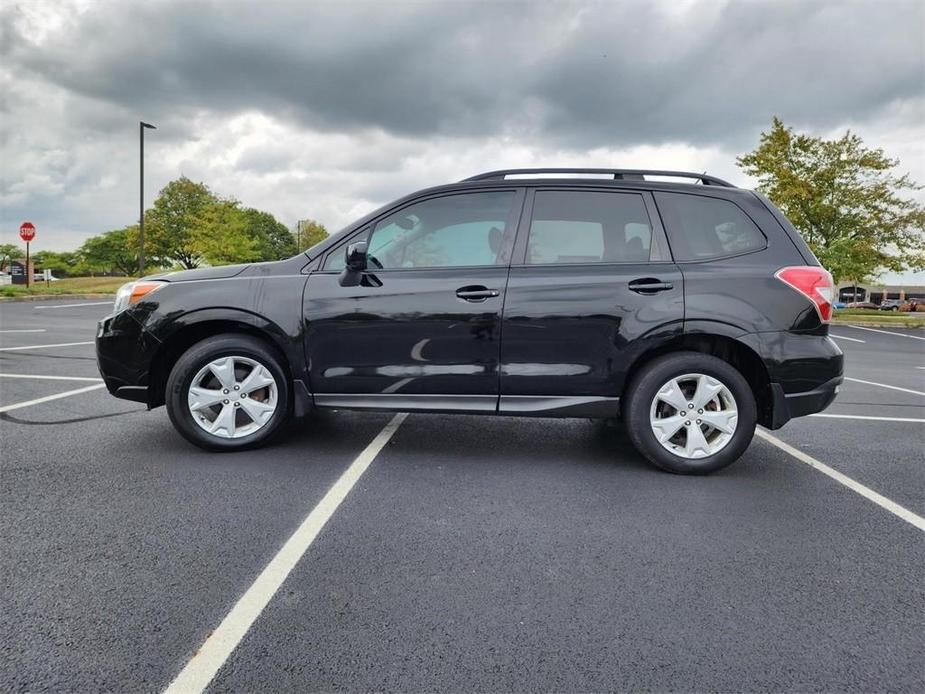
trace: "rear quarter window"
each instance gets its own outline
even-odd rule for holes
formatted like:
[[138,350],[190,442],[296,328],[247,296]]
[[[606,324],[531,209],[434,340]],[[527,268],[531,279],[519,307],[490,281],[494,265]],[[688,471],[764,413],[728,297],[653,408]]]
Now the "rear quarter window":
[[764,249],[767,245],[767,240],[754,222],[735,204],[726,200],[699,195],[656,192],[655,198],[670,240],[673,256],[676,261],[693,261],[727,257]]

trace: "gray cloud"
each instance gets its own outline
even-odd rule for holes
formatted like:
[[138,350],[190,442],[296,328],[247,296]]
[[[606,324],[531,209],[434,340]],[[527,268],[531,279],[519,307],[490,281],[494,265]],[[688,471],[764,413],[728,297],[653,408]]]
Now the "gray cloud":
[[259,108],[325,131],[375,127],[406,136],[507,134],[536,136],[580,146],[680,140],[698,143],[721,143],[766,123],[771,112],[820,127],[840,123],[847,113],[863,119],[893,102],[918,96],[923,92],[923,9],[920,2],[795,2],[710,4],[676,14],[654,3],[333,4],[119,3],[95,6],[37,50],[21,32],[10,28],[6,53],[16,65],[71,91],[127,108],[142,108],[162,119],[183,118],[199,109],[230,112]]
[[[707,2],[358,3],[110,2],[71,5],[6,4],[0,12],[2,115],[1,224],[40,206],[56,226],[85,234],[102,224],[129,223],[134,216],[130,191],[137,119],[158,123],[151,147],[151,180],[160,185],[180,172],[197,175],[254,205],[272,197],[274,189],[296,197],[298,189],[339,223],[355,208],[382,202],[377,196],[432,182],[435,172],[471,173],[506,163],[585,162],[589,152],[626,152],[642,146],[696,148],[706,159],[728,161],[749,146],[774,113],[799,127],[823,132],[848,124],[877,133],[925,121],[925,7],[919,1],[857,2]],[[284,215],[306,203],[278,198],[275,207]],[[482,152],[487,161],[468,160],[465,153]],[[337,184],[337,194],[322,192],[321,186]]]

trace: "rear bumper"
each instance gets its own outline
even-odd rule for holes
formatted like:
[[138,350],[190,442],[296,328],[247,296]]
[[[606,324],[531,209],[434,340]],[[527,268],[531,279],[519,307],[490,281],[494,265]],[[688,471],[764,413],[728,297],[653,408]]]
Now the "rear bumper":
[[838,376],[810,391],[786,394],[779,383],[771,383],[773,402],[773,413],[769,428],[777,430],[793,418],[821,412],[833,402],[839,391],[839,387],[843,381],[843,376]]
[[770,412],[765,411],[761,424],[772,429],[780,428],[792,418],[811,414],[822,411],[832,403],[843,380],[844,357],[840,349],[828,335],[822,334],[784,331],[754,333],[738,338],[754,349],[760,355],[770,378]]

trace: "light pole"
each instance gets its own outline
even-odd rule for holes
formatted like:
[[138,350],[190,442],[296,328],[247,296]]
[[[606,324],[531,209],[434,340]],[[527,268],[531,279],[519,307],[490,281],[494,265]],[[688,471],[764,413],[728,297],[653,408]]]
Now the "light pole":
[[144,276],[144,129],[157,129],[153,125],[140,121],[139,126],[140,150],[140,208],[139,227],[140,231],[139,238],[139,276]]

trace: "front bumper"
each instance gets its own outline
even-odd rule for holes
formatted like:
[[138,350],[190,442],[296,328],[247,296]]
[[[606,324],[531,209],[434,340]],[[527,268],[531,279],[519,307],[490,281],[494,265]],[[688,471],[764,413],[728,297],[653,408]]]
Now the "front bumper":
[[102,319],[98,324],[96,339],[96,348],[98,368],[108,391],[116,397],[148,404],[148,391],[151,362],[160,342],[140,325],[128,310]]

